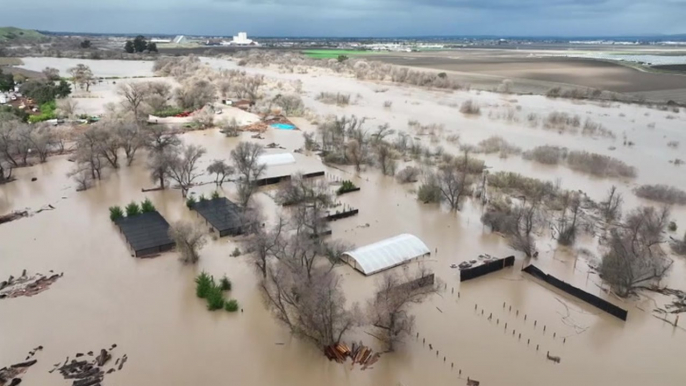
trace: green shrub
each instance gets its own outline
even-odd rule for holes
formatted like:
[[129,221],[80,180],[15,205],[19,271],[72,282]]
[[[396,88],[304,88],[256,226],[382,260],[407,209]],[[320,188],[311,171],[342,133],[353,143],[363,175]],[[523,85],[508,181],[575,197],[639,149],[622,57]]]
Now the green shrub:
[[241,252],[237,246],[231,254],[232,257],[237,257],[241,255]]
[[152,203],[147,197],[141,204],[140,208],[142,213],[146,213],[155,212],[156,210],[155,206]]
[[231,300],[226,301],[225,306],[225,310],[229,312],[234,312],[238,311],[239,307],[237,300],[233,299],[229,299]]
[[195,278],[196,287],[196,293],[197,297],[202,298],[206,298],[211,290],[214,286],[213,280],[207,273],[203,272]]
[[190,209],[192,209],[193,205],[196,204],[197,201],[196,200],[193,196],[189,196],[186,200],[186,206]]
[[208,292],[206,297],[208,310],[212,311],[222,309],[224,306],[225,300],[224,302],[223,293],[221,287],[217,286],[212,286]]
[[110,216],[111,221],[115,221],[124,217],[124,213],[120,206],[113,206],[109,208]]
[[425,203],[436,203],[440,202],[441,198],[441,193],[440,188],[434,181],[429,181],[424,183],[419,187],[418,192],[418,199]]
[[132,201],[131,203],[127,205],[125,209],[127,217],[130,217],[135,216],[141,213],[140,207],[137,203]]
[[204,195],[200,195],[198,200],[200,201],[198,202],[202,202],[207,201],[206,197]]
[[56,119],[57,117],[55,112],[56,108],[56,104],[54,100],[43,104],[39,106],[40,113],[37,115],[31,115],[27,118],[29,123],[34,123],[46,121],[52,119]]
[[212,194],[211,197],[212,199],[216,199],[220,197],[219,192],[215,190]]
[[224,275],[220,281],[220,288],[224,291],[228,291],[232,289],[232,283],[229,278],[225,275]]
[[352,181],[346,180],[344,182],[343,180],[341,187],[337,190],[337,194],[339,195],[357,188],[357,187]]
[[668,226],[669,231],[674,232],[678,229],[677,225],[675,221],[671,221]]

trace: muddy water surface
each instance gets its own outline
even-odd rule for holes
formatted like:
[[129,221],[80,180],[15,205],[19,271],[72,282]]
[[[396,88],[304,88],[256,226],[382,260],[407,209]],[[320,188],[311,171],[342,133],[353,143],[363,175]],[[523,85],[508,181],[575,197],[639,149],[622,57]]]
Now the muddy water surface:
[[[293,337],[267,313],[256,288],[256,277],[245,256],[229,257],[238,242],[229,238],[209,241],[197,267],[182,266],[174,252],[149,260],[134,259],[108,217],[107,207],[150,198],[167,221],[196,218],[185,207],[179,190],[143,193],[140,188],[153,186],[145,170],[144,154],[132,165],[110,173],[94,188],[78,194],[66,174],[73,165],[64,157],[52,157],[47,164],[17,170],[18,181],[0,187],[0,213],[52,204],[56,209],[0,226],[0,278],[22,272],[64,272],[64,278],[36,297],[0,300],[0,365],[17,363],[28,348],[44,345],[38,364],[23,378],[27,384],[60,385],[68,383],[47,370],[67,356],[115,344],[130,358],[123,370],[108,376],[108,384],[154,384],[177,385],[199,384],[282,385],[436,385],[465,384],[467,375],[487,385],[682,385],[686,372],[681,362],[686,350],[686,333],[652,317],[653,300],[627,301],[608,298],[629,310],[629,320],[625,323],[539,283],[518,271],[526,262],[519,254],[514,268],[460,285],[458,272],[448,266],[487,253],[502,257],[513,253],[502,238],[485,231],[479,221],[481,207],[467,202],[459,214],[417,202],[413,191],[372,170],[356,176],[350,171],[326,168],[330,176],[352,179],[363,190],[340,197],[342,203],[361,209],[358,216],[332,223],[334,236],[362,245],[402,233],[414,233],[435,252],[420,263],[434,270],[447,287],[441,295],[414,308],[419,339],[411,339],[366,371],[328,362],[317,349]],[[425,121],[443,120],[471,142],[499,132],[523,147],[557,141],[605,152],[613,141],[575,139],[491,121],[484,117],[471,121],[456,116],[456,109],[433,104]],[[541,239],[538,266],[593,293],[607,297],[581,258],[575,266],[575,251],[555,250],[553,240]],[[207,312],[204,303],[195,297],[193,279],[202,269],[216,276],[227,274],[235,284],[230,296],[239,300],[243,313]],[[683,175],[666,170],[667,147],[636,147],[637,154],[617,153],[639,168],[639,180],[620,184],[627,191],[637,181],[667,181],[684,188]],[[546,170],[515,159],[487,158],[494,169],[517,170],[536,176],[563,176],[563,186],[582,188],[597,199],[612,182],[590,178],[564,169]],[[213,159],[226,159],[238,140],[225,138],[215,130],[184,134],[184,142],[204,145],[209,150],[201,166],[205,167]],[[377,103],[370,85],[360,85],[359,91],[369,90],[367,105],[351,106],[349,111],[405,126],[409,116],[422,116],[415,104],[386,114]],[[336,268],[344,276],[347,301],[363,303],[373,295],[375,277],[365,277],[347,266]],[[270,130],[261,143],[277,142],[289,151],[302,147],[301,133]],[[298,163],[292,170],[325,168],[314,156],[296,155]],[[346,338],[376,345],[366,328],[358,328]],[[683,289],[683,262],[679,260],[670,281]],[[270,216],[277,210],[266,191],[257,197]],[[197,194],[210,194],[215,187],[206,184],[192,190]],[[546,360],[545,353],[562,357],[560,365]],[[234,186],[227,182],[223,190],[231,198]],[[682,210],[675,212],[680,224],[686,224]],[[568,105],[570,111],[597,107]],[[407,90],[391,89],[399,99]],[[646,133],[646,141],[660,136]],[[641,156],[653,152],[657,157]]]

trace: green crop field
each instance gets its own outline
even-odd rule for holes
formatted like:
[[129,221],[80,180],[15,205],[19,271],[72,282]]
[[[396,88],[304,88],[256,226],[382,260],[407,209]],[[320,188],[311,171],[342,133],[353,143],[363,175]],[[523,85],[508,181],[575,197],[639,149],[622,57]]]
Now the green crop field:
[[338,50],[334,49],[332,50],[306,50],[302,53],[311,58],[318,59],[335,59],[339,57],[339,55],[344,55],[350,57],[355,56],[368,55],[372,55],[377,53],[372,51],[350,50]]
[[14,27],[0,27],[0,42],[12,40],[23,39],[39,39],[45,36],[36,31],[32,30],[22,29]]

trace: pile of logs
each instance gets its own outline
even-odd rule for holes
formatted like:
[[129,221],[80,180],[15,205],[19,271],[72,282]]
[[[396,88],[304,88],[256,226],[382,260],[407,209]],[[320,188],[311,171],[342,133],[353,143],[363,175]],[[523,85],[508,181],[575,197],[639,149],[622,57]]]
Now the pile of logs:
[[[113,367],[106,371],[104,368],[112,359],[111,351],[117,346],[113,345],[109,350],[101,349],[99,354],[92,359],[79,359],[85,356],[81,353],[76,353],[76,359],[69,360],[68,356],[64,362],[57,363],[53,369],[48,372],[52,373],[57,369],[65,379],[72,380],[72,386],[100,386],[104,379],[105,375],[122,369],[124,364],[127,360],[126,354],[122,357],[116,360]],[[91,351],[86,354],[91,357],[95,354]]]
[[362,343],[357,344],[353,343],[351,348],[344,343],[338,343],[325,347],[324,353],[329,360],[333,360],[339,363],[344,363],[347,358],[351,358],[353,366],[356,364],[360,364],[363,371],[372,365],[377,362],[380,357],[381,353],[374,353],[372,349],[363,345]]
[[7,298],[14,298],[24,296],[33,296],[46,290],[56,281],[63,276],[63,273],[59,274],[53,274],[49,276],[45,276],[39,273],[33,276],[27,276],[25,269],[19,278],[15,278],[11,275],[6,281],[0,281],[0,299]]

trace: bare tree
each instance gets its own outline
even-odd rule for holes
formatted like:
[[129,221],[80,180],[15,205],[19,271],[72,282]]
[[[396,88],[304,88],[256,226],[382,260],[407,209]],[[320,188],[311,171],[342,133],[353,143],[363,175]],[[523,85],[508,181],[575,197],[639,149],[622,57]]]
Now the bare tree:
[[154,112],[162,110],[168,106],[168,103],[172,96],[171,87],[168,83],[157,81],[146,82],[147,92],[144,101],[148,108],[147,108],[150,112]]
[[12,176],[13,169],[11,165],[7,164],[4,159],[0,158],[0,184],[3,184],[11,181],[14,179]]
[[165,189],[165,183],[168,179],[170,175],[171,165],[177,160],[178,148],[176,147],[172,147],[156,152],[149,152],[149,158],[147,167],[150,172],[150,177],[153,182],[159,182],[160,189]]
[[215,114],[212,108],[206,106],[202,109],[194,113],[193,116],[192,121],[201,128],[204,129],[212,127],[214,123]]
[[360,144],[357,140],[353,139],[347,142],[345,148],[346,146],[346,156],[355,167],[356,171],[360,173],[361,166],[365,161],[366,157],[362,148]]
[[147,128],[147,133],[148,139],[147,143],[148,147],[152,153],[159,153],[171,148],[176,148],[181,145],[181,142],[177,135],[171,133],[169,129],[163,126],[154,125]]
[[208,173],[216,175],[215,180],[216,185],[220,187],[223,183],[229,176],[235,172],[235,169],[231,166],[227,164],[222,160],[215,160],[208,166],[207,171]]
[[666,206],[659,211],[652,207],[640,207],[631,212],[622,225],[614,228],[610,231],[609,250],[603,257],[600,268],[600,276],[613,287],[619,296],[626,297],[634,293],[639,286],[643,284],[658,281],[665,277],[674,262],[666,256],[660,245],[663,241],[662,233],[667,224],[670,211]]
[[145,147],[149,138],[136,122],[129,122],[121,121],[113,129],[116,137],[120,145],[124,150],[127,161],[127,166],[130,166],[134,160],[136,152],[141,148]]
[[601,212],[606,222],[611,223],[620,220],[623,201],[623,197],[621,193],[617,192],[617,188],[613,185],[608,192],[607,198],[600,203]]
[[463,196],[467,193],[471,186],[471,181],[468,177],[466,172],[461,172],[451,166],[442,167],[438,175],[438,185],[440,189],[443,200],[447,202],[452,210],[459,210],[460,201]]
[[70,177],[72,177],[77,184],[76,191],[84,191],[91,187],[93,182],[92,172],[84,165],[80,165],[74,170],[67,175]]
[[508,235],[508,243],[513,249],[521,251],[528,257],[532,257],[537,254],[535,241],[532,234],[539,222],[539,201],[535,201],[516,207],[512,212],[513,220],[515,221],[510,222],[512,228],[504,230]]
[[279,218],[278,221],[272,229],[268,231],[261,227],[257,227],[253,233],[247,238],[246,245],[246,249],[249,253],[255,267],[264,280],[266,279],[269,265],[269,260],[277,255],[278,251],[281,247],[281,236],[285,228],[285,222],[283,218]]
[[148,85],[144,83],[132,82],[122,83],[119,85],[117,90],[118,94],[124,98],[124,104],[133,114],[136,121],[141,121],[141,107],[148,95],[149,91]]
[[92,125],[91,127],[79,135],[76,141],[76,152],[75,156],[78,167],[77,168],[78,171],[86,170],[90,171],[91,179],[95,180],[101,178],[104,165],[100,141],[99,129]]
[[578,227],[578,223],[581,212],[581,200],[578,193],[574,193],[566,192],[561,199],[563,208],[557,222],[552,225],[553,229],[553,238],[556,238],[559,244],[564,245],[570,245],[574,243]]
[[392,176],[395,174],[395,170],[396,164],[394,151],[391,146],[391,145],[384,141],[380,141],[382,142],[377,143],[375,147],[376,148],[377,160],[379,166],[383,174],[388,176]]
[[177,182],[181,189],[182,197],[186,197],[188,191],[196,179],[204,173],[197,172],[197,161],[206,153],[206,149],[200,146],[192,145],[187,146],[182,146],[178,154],[169,166],[169,178]]
[[274,103],[282,109],[282,114],[293,117],[302,115],[304,111],[304,105],[302,100],[299,96],[295,95],[284,95],[278,94],[273,100]]
[[63,98],[56,101],[57,107],[57,114],[62,117],[71,118],[76,115],[76,110],[78,106],[78,102],[72,98]]
[[257,187],[257,181],[266,169],[266,165],[259,162],[259,157],[264,153],[264,149],[260,144],[249,142],[241,142],[230,154],[234,165],[240,177],[237,184],[239,197],[242,206],[246,207]]
[[28,136],[24,139],[29,142],[32,150],[36,153],[41,163],[46,162],[47,158],[55,140],[55,136],[52,128],[49,124],[44,124],[34,128],[24,134]]
[[245,98],[254,101],[260,98],[258,93],[259,89],[264,83],[264,76],[262,75],[246,76],[243,81],[236,84],[237,89],[236,87],[235,91],[239,98]]
[[169,235],[175,243],[177,249],[181,255],[181,260],[187,264],[194,264],[198,262],[200,249],[202,249],[206,242],[206,234],[201,226],[185,221],[181,221],[172,225],[169,229]]
[[412,332],[414,325],[414,316],[410,314],[410,307],[414,304],[421,303],[428,296],[438,292],[438,283],[434,281],[423,283],[424,279],[429,277],[430,272],[421,270],[417,276],[402,278],[397,273],[389,272],[385,274],[377,281],[376,294],[375,298],[369,301],[366,310],[366,315],[369,322],[378,332],[374,335],[386,345],[388,351],[394,351],[396,345]]
[[60,78],[59,70],[54,68],[48,67],[46,67],[46,68],[42,70],[42,72],[46,79],[50,81],[58,81]]
[[177,103],[181,108],[188,109],[198,109],[214,101],[216,97],[217,90],[213,83],[205,79],[190,79],[182,83],[182,87],[175,89],[175,98]]
[[96,83],[96,79],[89,67],[83,64],[77,64],[77,66],[72,68],[68,69],[68,73],[71,75],[73,84],[76,86],[77,85],[82,89],[86,88],[86,91],[89,91],[90,86]]
[[309,279],[300,266],[291,266],[277,261],[274,267],[270,268],[266,279],[261,281],[260,288],[266,302],[269,307],[278,320],[286,325],[293,334],[309,340],[321,348],[339,342],[344,334],[358,323],[359,315],[356,304],[351,310],[346,308],[346,300],[341,287],[340,276],[332,271],[316,270]]
[[239,137],[239,130],[240,126],[238,122],[234,117],[229,120],[224,120],[220,121],[218,125],[220,129],[220,132],[224,134],[228,137]]
[[103,121],[103,123],[94,125],[89,129],[95,138],[96,148],[109,164],[113,168],[117,169],[119,166],[118,159],[119,161],[119,151],[121,147],[120,139],[113,131],[108,129]]

